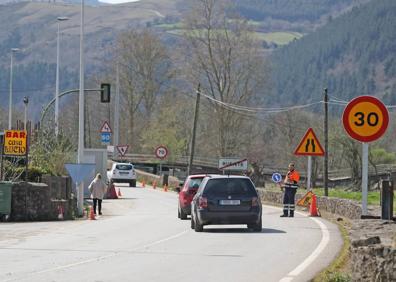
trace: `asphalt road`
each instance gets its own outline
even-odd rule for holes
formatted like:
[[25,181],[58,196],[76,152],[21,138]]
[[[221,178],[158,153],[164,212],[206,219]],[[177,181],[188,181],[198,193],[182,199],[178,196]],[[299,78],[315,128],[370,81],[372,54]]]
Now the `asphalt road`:
[[103,216],[96,220],[83,220],[56,222],[0,223],[0,281],[180,281],[283,281],[308,281],[318,272],[329,264],[341,248],[342,243],[340,234],[336,226],[320,218],[311,218],[302,213],[297,213],[296,218],[280,218],[281,209],[265,206],[263,212],[263,231],[259,233],[250,232],[243,226],[205,226],[203,233],[196,233],[190,227],[190,220],[181,220],[177,218],[177,195],[172,192],[164,192],[158,189],[121,187],[123,198],[116,200],[104,200]]

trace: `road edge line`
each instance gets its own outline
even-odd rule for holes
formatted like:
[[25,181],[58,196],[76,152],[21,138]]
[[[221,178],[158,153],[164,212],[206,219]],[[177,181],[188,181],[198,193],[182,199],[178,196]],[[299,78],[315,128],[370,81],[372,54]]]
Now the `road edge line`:
[[[278,282],[287,282],[291,281],[305,270],[308,266],[314,262],[314,261],[325,248],[329,242],[330,240],[330,234],[328,229],[326,225],[322,222],[316,218],[312,217],[308,217],[312,220],[320,227],[322,235],[322,238],[319,244],[315,249],[303,262],[290,272],[283,278]],[[301,215],[306,216],[306,214],[299,212],[295,212]],[[268,207],[276,209],[282,209],[280,208],[274,207],[272,206],[268,206]]]

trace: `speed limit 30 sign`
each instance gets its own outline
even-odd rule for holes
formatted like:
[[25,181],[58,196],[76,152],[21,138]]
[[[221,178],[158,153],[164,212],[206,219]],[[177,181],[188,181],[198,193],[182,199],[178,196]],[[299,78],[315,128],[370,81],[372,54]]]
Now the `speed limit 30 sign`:
[[376,140],[384,134],[389,124],[389,116],[388,111],[384,104],[377,98],[370,96],[360,96],[350,101],[346,107],[343,114],[343,124],[346,131],[352,138],[362,142],[371,142]]

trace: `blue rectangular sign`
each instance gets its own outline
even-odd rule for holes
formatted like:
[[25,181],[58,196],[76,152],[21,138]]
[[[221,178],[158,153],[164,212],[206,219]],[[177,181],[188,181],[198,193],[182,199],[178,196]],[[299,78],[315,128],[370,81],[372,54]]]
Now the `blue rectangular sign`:
[[108,132],[104,133],[101,133],[101,140],[102,144],[110,144],[111,138],[111,133],[107,133]]

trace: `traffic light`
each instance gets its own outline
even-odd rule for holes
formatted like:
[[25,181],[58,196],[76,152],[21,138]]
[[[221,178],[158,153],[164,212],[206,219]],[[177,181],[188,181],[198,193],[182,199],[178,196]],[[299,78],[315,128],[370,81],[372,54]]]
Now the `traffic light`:
[[110,100],[111,86],[109,83],[102,83],[101,86],[101,102],[104,103],[110,103]]

